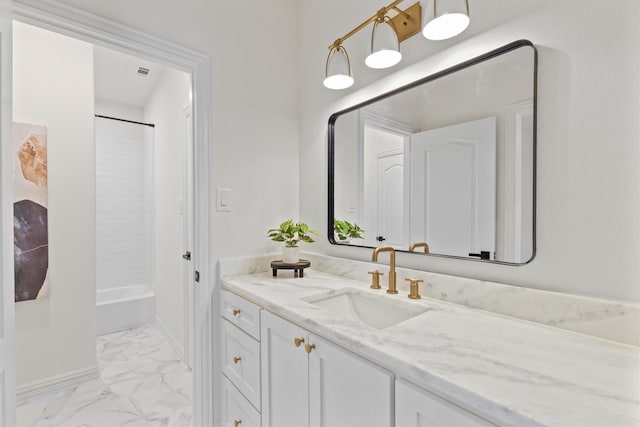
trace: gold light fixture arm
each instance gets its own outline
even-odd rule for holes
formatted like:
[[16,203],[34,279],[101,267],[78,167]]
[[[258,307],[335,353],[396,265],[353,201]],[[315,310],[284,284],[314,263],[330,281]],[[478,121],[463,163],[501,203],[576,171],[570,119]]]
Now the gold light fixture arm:
[[404,11],[400,9],[399,8],[394,6],[392,9],[396,11],[397,13],[402,15],[406,18],[410,18],[410,15]]
[[[403,15],[407,18],[411,16],[403,11],[397,8],[397,5],[404,0],[395,0],[389,5],[378,10],[376,14],[372,16],[359,25],[342,37],[333,42],[328,48],[330,50],[335,47],[336,48],[342,44],[346,40],[364,28],[371,23],[376,21],[381,22],[381,16],[384,21],[384,16],[392,9]],[[418,21],[420,17],[417,17]]]

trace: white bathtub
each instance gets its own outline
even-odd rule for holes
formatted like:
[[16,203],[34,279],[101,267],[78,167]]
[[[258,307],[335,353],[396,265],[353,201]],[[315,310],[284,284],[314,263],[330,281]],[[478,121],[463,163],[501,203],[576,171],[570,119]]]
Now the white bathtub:
[[96,332],[98,336],[114,332],[142,326],[148,324],[153,323],[155,315],[155,296],[145,285],[138,285],[101,290],[98,290],[96,296]]

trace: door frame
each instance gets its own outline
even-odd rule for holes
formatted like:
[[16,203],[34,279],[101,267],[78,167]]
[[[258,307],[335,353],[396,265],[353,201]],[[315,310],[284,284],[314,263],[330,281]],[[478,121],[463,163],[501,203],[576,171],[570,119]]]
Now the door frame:
[[[128,54],[143,58],[181,70],[191,75],[192,94],[193,156],[194,197],[193,204],[193,218],[194,234],[192,264],[193,317],[195,321],[193,333],[193,425],[213,425],[213,379],[212,364],[213,314],[210,308],[215,278],[211,240],[210,192],[213,160],[211,146],[212,93],[211,68],[211,58],[206,54],[55,1],[27,0],[13,0],[11,8],[11,17],[15,20]],[[2,139],[2,152],[4,158],[12,139],[3,128]],[[2,260],[5,265],[13,262],[12,254],[5,246],[2,253]],[[9,210],[4,193],[2,210],[4,220]],[[200,279],[197,287],[194,279],[195,270],[199,272]],[[3,234],[9,229],[8,221],[3,221]],[[8,303],[6,295],[3,302],[6,310]],[[7,271],[3,268],[2,275],[7,276]]]
[[[535,184],[531,182],[534,174],[526,174],[524,169],[527,164],[533,164],[535,159],[535,142],[531,141],[532,151],[527,151],[527,145],[522,136],[522,122],[525,117],[532,117],[535,124],[534,100],[526,100],[506,107],[504,114],[504,139],[512,136],[515,142],[514,144],[504,144],[503,155],[506,162],[503,196],[504,223],[503,227],[502,258],[514,263],[523,263],[528,261],[523,260],[523,244],[533,247],[533,237],[523,232],[523,223],[528,215],[531,215],[532,209],[523,209],[523,202],[528,199],[522,195],[535,192]],[[529,163],[524,162],[527,155],[533,157]],[[532,255],[526,254],[530,260],[533,255],[533,250]],[[530,199],[535,199],[535,193]],[[533,223],[533,215],[530,219]]]
[[7,426],[16,425],[15,415],[16,391],[15,318],[14,263],[13,232],[13,204],[12,185],[13,181],[12,128],[12,35],[11,4],[9,0],[0,0],[0,93],[1,97],[0,110],[0,129],[1,133],[0,158],[0,262],[0,303],[1,307],[0,314],[0,425]]
[[[378,114],[363,110],[359,110],[358,127],[358,181],[357,185],[358,191],[358,199],[357,204],[358,220],[361,225],[364,221],[364,197],[365,184],[364,180],[365,162],[364,154],[365,152],[365,128],[367,127],[398,135],[404,137],[404,142],[405,182],[409,182],[410,173],[411,135],[417,131],[410,126],[406,124]],[[404,218],[405,224],[409,224],[409,217],[410,211],[409,207],[410,190],[409,186],[405,186],[403,198],[404,200]],[[407,240],[408,238],[409,228],[405,227],[404,233]]]

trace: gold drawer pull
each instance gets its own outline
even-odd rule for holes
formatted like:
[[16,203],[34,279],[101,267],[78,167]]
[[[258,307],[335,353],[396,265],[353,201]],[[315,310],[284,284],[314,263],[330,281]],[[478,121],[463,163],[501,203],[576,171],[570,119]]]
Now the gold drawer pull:
[[316,348],[315,344],[305,344],[305,350],[307,353],[311,353],[312,350]]
[[238,309],[233,309],[232,312],[233,316],[238,316],[240,314],[240,310]]
[[241,357],[233,357],[233,361],[235,365],[236,364],[240,361],[241,361]]
[[305,342],[304,338],[294,338],[294,343],[296,347],[298,347],[303,343]]
[[234,423],[234,427],[238,427],[242,422],[243,421],[237,419],[232,423]]

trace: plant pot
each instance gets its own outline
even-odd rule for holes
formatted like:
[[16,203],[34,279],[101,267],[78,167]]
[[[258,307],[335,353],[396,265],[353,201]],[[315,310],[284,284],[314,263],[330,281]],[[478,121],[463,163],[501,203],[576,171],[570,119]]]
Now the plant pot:
[[351,239],[349,238],[343,239],[339,239],[336,234],[335,239],[336,243],[341,244],[349,244],[351,243]]
[[291,247],[283,246],[282,251],[282,259],[284,263],[298,263],[299,261],[299,247]]

